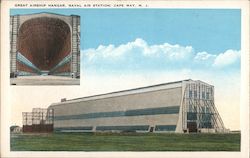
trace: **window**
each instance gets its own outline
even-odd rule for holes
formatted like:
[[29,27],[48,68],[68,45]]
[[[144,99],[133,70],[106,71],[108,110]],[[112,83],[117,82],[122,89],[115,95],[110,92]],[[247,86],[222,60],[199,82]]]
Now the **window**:
[[190,89],[189,94],[189,98],[192,98],[192,91]]
[[175,131],[176,129],[176,125],[156,125],[155,130],[156,131]]
[[197,98],[197,91],[194,91],[194,98]]
[[206,99],[209,99],[209,92],[207,92],[206,95]]
[[188,112],[187,115],[187,120],[197,120],[197,113],[192,112]]
[[202,92],[202,99],[205,99],[205,92]]

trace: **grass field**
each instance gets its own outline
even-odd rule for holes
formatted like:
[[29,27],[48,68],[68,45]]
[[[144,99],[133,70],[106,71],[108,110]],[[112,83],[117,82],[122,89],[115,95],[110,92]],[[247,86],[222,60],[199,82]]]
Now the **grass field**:
[[73,133],[55,133],[51,134],[11,134],[11,150],[14,151],[240,151],[240,133],[222,134],[170,134],[140,133]]

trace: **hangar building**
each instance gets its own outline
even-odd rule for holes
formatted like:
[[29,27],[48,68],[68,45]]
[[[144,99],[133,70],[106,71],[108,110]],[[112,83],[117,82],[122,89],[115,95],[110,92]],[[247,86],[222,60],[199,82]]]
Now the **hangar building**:
[[56,14],[46,13],[39,13],[37,14],[16,15],[10,16],[10,77],[24,76],[37,75],[50,75],[69,76],[73,78],[77,78],[80,77],[80,17],[76,15],[71,15],[69,16]]
[[193,80],[192,79],[167,83],[110,93],[80,98],[69,100],[63,99],[58,103],[53,103],[48,109],[54,111],[54,131],[61,132],[102,132],[106,131],[111,132],[131,132],[175,132],[179,133],[194,132],[225,132],[226,130],[222,120],[214,104],[214,86],[198,80]]

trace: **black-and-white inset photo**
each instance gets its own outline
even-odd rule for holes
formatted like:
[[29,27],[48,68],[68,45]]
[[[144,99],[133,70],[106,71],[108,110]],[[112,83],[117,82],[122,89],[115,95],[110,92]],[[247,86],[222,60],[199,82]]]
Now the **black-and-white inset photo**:
[[26,14],[16,14],[10,16],[10,84],[13,85],[80,85],[80,16],[76,15],[64,15],[46,12],[40,12],[42,13]]

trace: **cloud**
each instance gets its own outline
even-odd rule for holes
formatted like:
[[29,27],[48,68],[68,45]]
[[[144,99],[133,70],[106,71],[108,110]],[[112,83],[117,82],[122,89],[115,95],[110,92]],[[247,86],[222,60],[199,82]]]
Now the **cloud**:
[[215,67],[223,67],[234,64],[238,62],[239,62],[240,58],[240,51],[233,50],[229,49],[231,50],[228,50],[225,52],[218,55],[215,59],[213,65]]
[[228,66],[231,66],[237,64],[239,65],[240,59],[240,51],[229,49],[224,52],[217,55],[206,53],[208,52],[198,52],[194,58],[195,63],[196,62],[199,62],[205,65],[211,66],[215,68],[224,68]]
[[88,49],[83,51],[83,61],[85,69],[91,69],[97,71],[99,70],[104,71],[129,71],[127,70],[136,71],[150,70],[159,71],[163,70],[184,69],[199,69],[210,68],[208,69],[217,68],[226,68],[240,63],[240,51],[230,49],[222,53],[218,54],[213,54],[206,52],[196,52],[192,46],[182,46],[177,44],[171,45],[173,44],[166,43],[155,45],[150,45],[144,40],[140,38],[135,39],[137,40],[116,46],[111,44],[106,46],[101,45],[95,49],[95,48]]
[[214,60],[216,57],[216,55],[210,54],[206,52],[198,52],[194,58],[194,60],[201,61]]
[[149,46],[145,40],[138,38],[136,40],[132,42],[128,42],[127,44],[123,44],[119,46],[115,47],[114,45],[110,45],[106,46],[101,45],[96,49],[88,49],[84,51],[84,52],[86,56],[89,61],[99,59],[97,58],[102,58],[106,59],[107,58],[116,59],[120,59],[124,56],[128,56],[131,55],[131,57],[138,55],[145,57],[164,57],[164,59],[169,60],[179,60],[184,59],[192,54],[193,50],[192,46],[188,46],[184,47],[179,45],[173,45],[166,43],[159,45],[155,45]]
[[205,67],[203,66],[207,67],[210,67],[213,63],[216,57],[216,55],[207,53],[208,52],[198,52],[194,58],[193,60],[195,65],[196,64],[198,66]]

